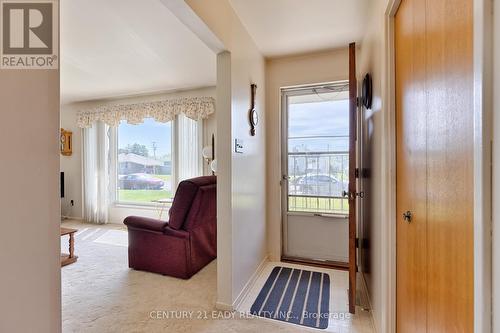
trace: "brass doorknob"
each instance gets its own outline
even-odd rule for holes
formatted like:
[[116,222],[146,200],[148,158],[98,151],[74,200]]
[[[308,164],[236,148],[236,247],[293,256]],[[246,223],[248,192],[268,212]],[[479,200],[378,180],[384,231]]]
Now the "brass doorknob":
[[405,222],[410,223],[412,220],[412,212],[410,211],[405,211],[407,212],[403,213],[403,218]]

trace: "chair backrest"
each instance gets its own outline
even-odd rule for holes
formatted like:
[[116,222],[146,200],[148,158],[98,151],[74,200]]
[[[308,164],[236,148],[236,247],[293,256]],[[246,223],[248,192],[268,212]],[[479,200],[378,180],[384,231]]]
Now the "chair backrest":
[[171,207],[169,211],[169,226],[174,229],[179,230],[181,229],[188,230],[196,225],[198,220],[197,215],[201,214],[212,215],[216,216],[216,176],[203,176],[182,181],[178,187]]

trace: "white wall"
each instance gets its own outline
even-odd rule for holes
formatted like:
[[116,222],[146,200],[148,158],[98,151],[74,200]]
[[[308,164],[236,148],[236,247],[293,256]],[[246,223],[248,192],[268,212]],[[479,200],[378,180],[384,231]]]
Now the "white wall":
[[[82,129],[78,128],[76,121],[76,116],[79,109],[77,104],[61,105],[60,120],[61,128],[73,132],[73,154],[70,156],[66,156],[60,155],[60,170],[65,173],[65,198],[61,199],[61,216],[80,219],[83,215],[82,200]],[[74,206],[71,206],[71,199],[74,203]]]
[[388,101],[384,101],[386,61],[385,46],[386,41],[385,32],[385,12],[389,0],[377,0],[372,3],[370,21],[366,30],[367,31],[361,43],[361,51],[357,58],[357,72],[361,74],[359,80],[367,72],[371,73],[373,81],[373,102],[372,109],[365,111],[362,121],[363,135],[364,159],[365,163],[364,168],[369,168],[369,179],[363,179],[363,186],[366,192],[363,202],[365,219],[362,223],[363,242],[369,246],[364,249],[364,257],[362,263],[362,270],[367,286],[374,320],[377,332],[389,332],[391,323],[387,323],[386,314],[390,310],[387,305],[385,295],[387,288],[387,276],[389,272],[388,266],[382,266],[391,254],[384,251],[385,247],[384,238],[387,234],[390,220],[385,218],[384,208],[387,204],[386,191],[391,190],[384,187],[384,183],[390,175],[390,169],[385,160],[388,153],[385,148],[384,136],[386,115],[388,111]]
[[1,189],[0,194],[1,227],[0,238],[0,332],[27,332],[56,333],[61,331],[60,245],[59,168],[59,70],[14,70],[0,70],[0,97],[2,118],[0,122],[0,149],[3,155],[0,170]]
[[[215,87],[206,87],[197,89],[137,96],[103,100],[97,101],[91,101],[67,104],[61,106],[61,127],[65,129],[73,132],[73,156],[60,156],[60,163],[61,171],[65,171],[66,189],[66,193],[65,197],[61,202],[61,209],[63,216],[66,216],[79,219],[83,218],[82,165],[82,130],[78,128],[76,122],[78,110],[90,108],[105,104],[135,103],[139,102],[188,97],[199,97],[204,96],[215,97],[216,93]],[[124,218],[130,215],[139,215],[153,218],[158,217],[158,210],[154,208],[141,208],[119,207],[112,205],[109,211],[109,222],[122,224]],[[203,134],[204,146],[211,143],[211,134],[216,133],[215,124],[216,115],[212,115],[203,122]],[[74,202],[74,206],[69,205],[72,199]],[[209,173],[206,167],[204,172]]]
[[268,250],[272,261],[281,261],[281,254],[282,235],[281,228],[281,188],[280,184],[281,176],[281,100],[280,88],[300,85],[322,83],[347,80],[349,76],[349,62],[348,47],[340,49],[301,55],[267,59],[266,64],[266,127],[267,137],[266,141],[267,147],[267,199],[268,203],[267,212]]
[[[218,182],[218,305],[222,307],[233,307],[244,288],[266,256],[266,175],[265,156],[266,152],[265,121],[265,62],[253,41],[239,20],[228,0],[186,0],[189,5],[222,42],[229,52],[220,54],[218,61],[218,105],[217,130],[219,134],[217,157],[220,168]],[[249,133],[248,112],[250,105],[250,83],[257,83],[257,108],[260,118],[256,136],[252,138]],[[238,154],[233,152],[235,138],[244,140],[244,154]]]

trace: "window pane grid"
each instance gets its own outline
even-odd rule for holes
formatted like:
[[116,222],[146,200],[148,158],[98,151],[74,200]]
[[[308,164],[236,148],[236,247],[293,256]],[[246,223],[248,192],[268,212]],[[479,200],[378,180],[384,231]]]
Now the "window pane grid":
[[[349,154],[344,152],[336,153],[313,153],[304,154],[298,153],[288,153],[289,176],[288,179],[288,210],[296,212],[336,213],[347,214],[349,206],[347,199],[342,197],[342,192],[345,190],[348,183],[348,162]],[[314,166],[313,171],[311,174],[311,166]]]

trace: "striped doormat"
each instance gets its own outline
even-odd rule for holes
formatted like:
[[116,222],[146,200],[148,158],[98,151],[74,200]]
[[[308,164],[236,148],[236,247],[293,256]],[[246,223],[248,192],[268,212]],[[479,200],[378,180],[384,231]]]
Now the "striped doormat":
[[275,267],[271,273],[251,308],[251,313],[254,315],[301,325],[313,328],[325,329],[328,325],[329,311],[330,285],[330,279],[328,274],[284,267]]

